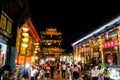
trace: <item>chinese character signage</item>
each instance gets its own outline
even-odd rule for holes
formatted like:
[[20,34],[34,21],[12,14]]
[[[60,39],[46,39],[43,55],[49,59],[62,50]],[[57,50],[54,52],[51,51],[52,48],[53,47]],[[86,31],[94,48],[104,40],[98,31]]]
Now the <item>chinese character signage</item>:
[[113,40],[106,42],[102,45],[103,49],[110,48],[116,46],[118,46],[118,40],[116,39],[114,40]]
[[9,21],[7,21],[7,31],[10,35],[11,34],[12,28],[12,23]]
[[7,20],[5,16],[3,15],[1,15],[1,24],[0,29],[1,27],[4,31],[6,28],[6,22]]
[[7,14],[2,11],[0,22],[0,28],[5,32],[5,30],[7,34],[4,34],[3,32],[3,34],[7,36],[9,32],[9,34],[11,34],[12,28],[12,24],[13,22]]

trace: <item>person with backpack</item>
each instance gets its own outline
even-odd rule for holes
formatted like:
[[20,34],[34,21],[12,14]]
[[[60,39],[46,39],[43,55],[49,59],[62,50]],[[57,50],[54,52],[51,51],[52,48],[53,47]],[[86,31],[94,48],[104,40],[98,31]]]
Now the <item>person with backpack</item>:
[[74,76],[75,74],[79,76],[78,68],[76,64],[74,64],[74,68],[73,66],[72,70],[73,79],[76,77]]

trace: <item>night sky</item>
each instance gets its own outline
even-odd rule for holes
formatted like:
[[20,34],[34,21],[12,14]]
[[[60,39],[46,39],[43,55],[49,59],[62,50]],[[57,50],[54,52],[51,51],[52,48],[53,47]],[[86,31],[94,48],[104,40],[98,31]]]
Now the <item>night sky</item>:
[[37,0],[29,0],[29,4],[31,12],[31,17],[34,25],[40,36],[40,31],[45,31],[46,28],[53,27],[57,28],[58,31],[63,33],[62,37],[63,35],[62,47],[68,51],[72,51],[72,47],[71,44],[88,34],[96,29],[110,21],[120,15],[120,7],[116,5],[116,6],[109,4],[101,4],[98,2],[100,4],[86,4],[86,2],[71,2],[73,1],[65,2],[57,2],[57,1],[52,3],[51,0],[48,2],[44,2]]

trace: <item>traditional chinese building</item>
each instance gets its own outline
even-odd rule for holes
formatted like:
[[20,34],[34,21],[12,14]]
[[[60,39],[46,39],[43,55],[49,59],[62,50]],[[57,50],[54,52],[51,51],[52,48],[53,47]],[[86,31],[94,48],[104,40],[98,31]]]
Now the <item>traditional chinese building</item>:
[[0,20],[0,67],[4,66],[8,61],[7,62],[8,58],[9,53],[10,55],[10,50],[11,46],[10,42],[12,38],[11,31],[12,33],[12,26],[13,22],[9,16],[3,11],[2,12]]
[[52,57],[54,57],[58,59],[59,59],[60,56],[64,50],[61,48],[61,43],[63,39],[62,38],[62,33],[57,31],[57,28],[46,28],[46,31],[44,31],[40,32],[41,36],[41,41],[42,51],[44,55],[45,56],[49,57],[49,59]]
[[80,61],[85,64],[88,63],[90,63],[91,59],[100,60],[103,64],[118,65],[120,64],[120,16],[118,16],[118,17],[114,19],[106,24],[102,26],[96,30],[92,32],[86,36],[77,41],[72,44],[72,45],[74,49],[74,60]]
[[28,5],[26,4],[27,2],[27,0],[23,1],[24,0],[0,0],[0,37],[1,53],[3,54],[0,54],[0,67],[5,66],[3,65],[8,64],[12,67],[10,68],[14,68],[15,66],[15,61],[14,63],[15,59],[16,50],[15,48],[16,38],[17,26],[18,20],[20,17],[24,12],[25,8],[28,8],[24,6]]
[[33,24],[31,18],[28,18],[24,23],[23,25],[22,23],[22,25],[18,27],[17,33],[17,37],[16,40],[17,38],[16,43],[16,63],[19,64],[23,65],[23,64],[27,63],[31,64],[35,62],[35,60],[36,54],[40,52],[39,41],[40,43],[40,37],[39,37]]

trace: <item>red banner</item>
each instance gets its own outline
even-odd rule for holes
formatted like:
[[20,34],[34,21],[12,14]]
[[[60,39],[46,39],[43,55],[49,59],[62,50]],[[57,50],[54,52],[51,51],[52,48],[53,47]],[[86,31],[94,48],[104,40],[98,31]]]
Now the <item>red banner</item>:
[[118,46],[119,42],[118,44],[118,39],[114,40],[113,40],[103,43],[102,47],[103,49],[110,48],[116,46]]

